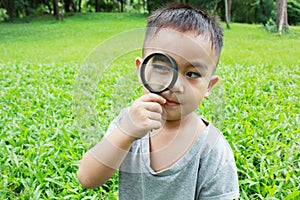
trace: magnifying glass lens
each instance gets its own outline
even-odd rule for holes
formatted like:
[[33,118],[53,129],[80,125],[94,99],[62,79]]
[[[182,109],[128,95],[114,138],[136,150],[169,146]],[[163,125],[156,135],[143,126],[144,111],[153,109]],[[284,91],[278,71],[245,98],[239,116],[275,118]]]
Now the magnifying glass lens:
[[176,62],[169,56],[165,54],[161,53],[154,53],[150,55],[144,60],[144,61],[142,65],[141,75],[142,81],[144,85],[150,92],[155,93],[160,93],[166,90],[171,88],[176,80],[178,75]]
[[145,77],[146,81],[151,88],[156,91],[160,91],[163,90],[169,86],[172,80],[173,76],[173,70],[172,65],[165,57],[159,56],[153,56],[146,65],[145,68]]

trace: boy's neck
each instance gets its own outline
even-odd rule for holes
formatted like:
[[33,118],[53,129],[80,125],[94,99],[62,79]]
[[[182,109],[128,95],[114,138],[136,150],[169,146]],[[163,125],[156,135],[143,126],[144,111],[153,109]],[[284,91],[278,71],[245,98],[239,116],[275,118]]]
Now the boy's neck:
[[157,172],[166,169],[170,167],[185,155],[193,145],[202,133],[206,126],[205,124],[197,114],[192,113],[187,116],[179,120],[173,121],[167,121],[162,129],[157,131],[153,132],[153,135],[150,135],[150,160],[151,158],[150,164],[152,169]]
[[166,120],[164,125],[164,129],[167,130],[175,130],[173,129],[177,130],[182,126],[184,126],[188,124],[197,118],[198,120],[199,116],[195,113],[193,112],[177,120]]

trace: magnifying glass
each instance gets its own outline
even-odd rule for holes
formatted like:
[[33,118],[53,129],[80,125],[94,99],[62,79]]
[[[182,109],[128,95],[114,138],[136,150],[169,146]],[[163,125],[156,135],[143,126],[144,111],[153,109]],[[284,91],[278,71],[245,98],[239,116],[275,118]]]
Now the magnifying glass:
[[177,80],[178,76],[178,67],[176,62],[172,57],[167,54],[160,52],[156,52],[149,54],[143,61],[141,66],[140,73],[141,80],[144,86],[152,93],[159,94],[163,92],[172,88]]

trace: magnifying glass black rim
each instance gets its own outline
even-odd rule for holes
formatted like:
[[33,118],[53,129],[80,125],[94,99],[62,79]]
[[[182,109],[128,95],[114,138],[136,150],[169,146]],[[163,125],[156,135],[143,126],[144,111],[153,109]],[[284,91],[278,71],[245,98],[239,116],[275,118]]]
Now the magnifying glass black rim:
[[[172,88],[177,80],[178,76],[178,67],[176,62],[172,57],[165,53],[159,52],[155,52],[150,54],[143,60],[140,71],[140,74],[141,80],[144,86],[152,93],[158,94],[163,92]],[[170,83],[167,87],[162,90],[154,90],[147,82],[145,76],[145,68],[146,64],[152,57],[156,56],[157,55],[165,56],[170,62],[173,69],[173,75],[172,79]]]

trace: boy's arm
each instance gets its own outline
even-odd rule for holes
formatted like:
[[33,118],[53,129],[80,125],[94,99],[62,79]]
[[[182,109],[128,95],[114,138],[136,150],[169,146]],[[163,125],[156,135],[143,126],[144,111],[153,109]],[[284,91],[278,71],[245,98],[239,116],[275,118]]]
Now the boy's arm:
[[146,94],[134,101],[121,123],[114,128],[112,132],[102,139],[99,143],[83,156],[79,166],[78,175],[79,182],[86,188],[95,188],[105,183],[115,172],[120,166],[122,162],[125,158],[132,144],[135,140],[144,136],[151,130],[160,128],[162,125],[162,109],[161,104],[163,104],[167,101],[162,97],[155,94]]
[[92,149],[92,152],[87,152],[83,157],[80,163],[78,174],[78,178],[80,183],[86,188],[95,188],[104,184],[107,180],[113,176],[116,170],[117,170],[127,154],[135,138],[127,135],[122,132],[118,127],[113,132],[106,137]]

